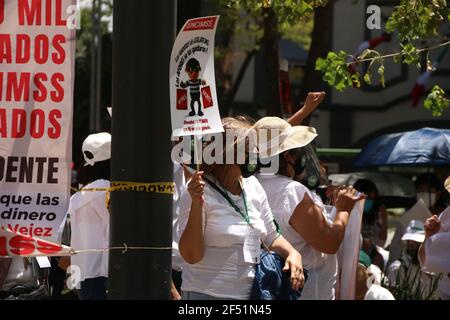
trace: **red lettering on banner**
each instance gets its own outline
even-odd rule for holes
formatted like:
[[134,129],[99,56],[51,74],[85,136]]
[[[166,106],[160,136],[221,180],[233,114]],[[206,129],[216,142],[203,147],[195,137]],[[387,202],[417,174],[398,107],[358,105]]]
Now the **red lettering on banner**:
[[61,86],[59,82],[63,82],[64,80],[64,75],[61,73],[56,73],[51,77],[51,82],[53,86],[56,91],[52,91],[50,94],[52,102],[60,102],[63,100],[64,96],[64,90],[62,86]]
[[29,255],[33,253],[35,249],[35,247],[33,243],[35,241],[30,237],[28,237],[20,235],[17,235],[10,239],[9,243],[10,247],[11,247],[10,252],[16,255]]
[[26,25],[42,25],[42,9],[41,11],[42,5],[42,0],[18,0],[19,25],[24,26],[26,18]]
[[0,24],[3,23],[4,19],[4,0],[0,0]]
[[[64,63],[66,57],[66,53],[63,46],[66,42],[66,38],[60,34],[55,35],[50,39],[46,34],[40,34],[33,38],[32,38],[27,34],[17,34],[12,40],[10,34],[0,34],[0,63],[4,63],[13,64],[11,63],[24,64],[29,62],[32,55],[36,63],[41,64],[47,63],[51,56],[51,61],[56,64],[60,64]],[[15,49],[13,51],[12,44],[15,39]],[[34,50],[34,54],[30,53]],[[50,49],[54,49],[51,52]],[[14,56],[15,62],[13,59]]]
[[67,25],[67,21],[62,18],[62,5],[61,0],[57,0],[56,3],[56,26],[65,26]]
[[51,25],[52,11],[52,0],[46,0],[46,25],[49,26]]
[[63,16],[62,0],[18,0],[19,25],[23,26],[25,25],[30,26],[34,25],[38,26],[42,25],[43,15],[43,5],[44,7],[45,21],[45,25],[49,26],[52,25],[52,3],[55,3],[55,26],[66,26],[66,21]]
[[62,248],[60,245],[55,244],[51,243],[41,240],[37,240],[37,250],[42,253],[45,254],[51,254],[59,252]]
[[[4,73],[0,71],[0,102],[5,97],[5,101],[26,102],[30,100],[30,95],[32,95],[31,99],[32,99],[36,102],[44,102],[49,97],[52,102],[58,103],[64,100],[65,94],[63,86],[65,79],[64,73],[57,73],[53,74],[50,79],[48,77],[46,73],[39,72],[33,75],[33,79],[29,72],[20,73],[12,72]],[[30,88],[32,88],[34,83],[35,90],[30,91]],[[6,89],[5,95],[3,91]],[[3,82],[6,85],[3,87]]]
[[0,137],[5,138],[7,137],[7,133],[6,116],[6,109],[0,109]]
[[34,50],[35,55],[35,61],[39,64],[43,64],[47,62],[49,53],[49,40],[47,36],[42,34],[39,35],[35,37],[35,52]]
[[29,101],[30,82],[30,78],[31,74],[28,72],[24,72],[19,74],[20,80],[17,79],[17,73],[12,73],[8,74],[7,86],[6,101],[12,101],[14,95],[14,101],[25,101],[25,102]]
[[38,89],[33,92],[33,99],[37,102],[42,102],[46,100],[47,96],[47,91],[45,85],[41,82],[43,81],[47,81],[48,79],[46,74],[44,73],[37,73],[34,78],[34,83],[36,87],[36,89]]
[[16,54],[16,63],[19,64],[23,64],[27,63],[30,59],[30,45],[31,41],[29,36],[25,34],[19,34],[17,35]]
[[12,128],[11,137],[14,138],[21,138],[25,135],[26,129],[26,113],[24,109],[13,109],[12,112]]
[[62,127],[60,121],[62,118],[62,111],[58,109],[52,109],[47,113],[40,109],[34,109],[29,114],[26,110],[15,108],[11,110],[11,115],[7,115],[7,109],[3,108],[0,108],[0,138],[6,138],[10,137],[15,138],[23,138],[28,132],[32,138],[38,139],[42,138],[46,133],[49,139],[56,139],[60,137]]
[[[0,256],[8,256],[9,252],[15,255],[23,256],[32,255],[36,253],[45,255],[49,255],[57,253],[61,251],[62,247],[61,245],[53,243],[43,240],[39,239],[35,239],[30,236],[20,234],[14,235],[8,242],[8,237],[4,236],[0,236]],[[42,228],[35,228],[41,233],[42,233]],[[25,227],[19,229],[26,229]]]
[[49,138],[54,139],[56,139],[60,137],[61,131],[61,127],[60,122],[56,120],[62,118],[62,112],[58,109],[54,109],[50,111],[49,116],[49,121],[53,128],[49,128],[48,130],[48,134]]
[[65,36],[61,35],[57,35],[53,38],[52,43],[52,44],[56,51],[57,52],[52,54],[52,61],[56,64],[60,64],[64,63],[65,59],[65,49],[60,45],[66,42]]
[[215,23],[217,19],[217,17],[209,17],[207,18],[203,18],[193,19],[189,21],[188,22],[183,31],[201,30],[214,29]]
[[45,116],[44,112],[40,109],[36,109],[31,112],[30,129],[30,133],[31,137],[38,139],[42,137],[44,135],[45,129]]
[[12,63],[12,56],[11,51],[12,53],[11,44],[11,39],[9,34],[0,34],[0,63],[4,63],[4,62],[8,63]]

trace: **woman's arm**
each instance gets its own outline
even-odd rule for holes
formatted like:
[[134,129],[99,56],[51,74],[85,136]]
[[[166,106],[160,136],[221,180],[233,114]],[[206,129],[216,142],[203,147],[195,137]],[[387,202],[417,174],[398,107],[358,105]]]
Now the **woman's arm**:
[[299,288],[303,287],[305,281],[303,272],[301,255],[287,240],[280,235],[273,242],[270,246],[269,249],[275,252],[280,256],[285,259],[285,264],[282,271],[286,272],[290,270],[291,285],[294,290],[298,290]]
[[325,96],[325,92],[309,92],[307,96],[306,100],[302,108],[299,110],[286,121],[293,126],[300,125],[304,120],[307,117],[318,107],[323,100]]
[[322,208],[316,205],[306,193],[301,202],[296,207],[289,221],[290,225],[312,246],[318,251],[329,254],[334,254],[338,251],[345,234],[345,229],[348,222],[350,212],[356,202],[365,197],[362,195],[356,196],[356,190],[349,188],[340,191],[336,201],[336,216],[331,226],[327,221],[325,217],[322,213]]
[[204,182],[201,178],[202,172],[196,172],[192,177],[188,185],[188,191],[192,199],[192,202],[186,227],[183,232],[179,241],[179,251],[184,260],[188,263],[193,264],[197,263],[202,260],[204,252],[203,225],[203,204]]
[[435,234],[439,232],[441,225],[441,223],[437,215],[433,215],[432,217],[427,219],[424,226],[425,234],[425,239],[424,241],[419,248],[419,260],[422,266],[427,263],[426,262],[426,258],[425,243],[427,239],[431,237]]

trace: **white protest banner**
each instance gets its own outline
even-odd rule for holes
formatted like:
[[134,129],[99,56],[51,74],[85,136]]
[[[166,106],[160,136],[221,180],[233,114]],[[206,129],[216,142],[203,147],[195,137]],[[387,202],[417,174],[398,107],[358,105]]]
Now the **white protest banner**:
[[172,50],[170,65],[170,89],[171,115],[173,136],[200,135],[211,133],[223,132],[218,106],[215,82],[214,61],[214,38],[219,16],[211,16],[187,20],[177,37]]
[[0,228],[0,257],[10,256],[8,257],[17,256],[31,257],[44,256],[66,256],[73,255],[74,251],[69,247],[48,241],[42,239],[36,238],[7,230],[3,228]]
[[353,210],[351,211],[344,238],[341,247],[340,257],[341,259],[340,264],[341,268],[340,277],[340,300],[355,300],[356,271],[359,258],[360,238],[364,204],[365,200],[359,200],[354,206]]
[[[341,246],[338,252],[339,277],[338,281],[339,287],[339,300],[354,300],[355,298],[356,272],[359,259],[360,237],[364,204],[364,200],[360,200],[355,205],[352,211],[351,211],[348,223],[346,227],[344,238],[341,244]],[[336,213],[335,207],[330,206],[326,206],[328,216],[330,220],[334,220]]]
[[72,146],[72,114],[76,28],[76,0],[18,0],[16,1],[0,1],[0,226],[26,236],[38,237],[46,240],[59,242],[58,230],[64,220],[69,199],[71,150]]

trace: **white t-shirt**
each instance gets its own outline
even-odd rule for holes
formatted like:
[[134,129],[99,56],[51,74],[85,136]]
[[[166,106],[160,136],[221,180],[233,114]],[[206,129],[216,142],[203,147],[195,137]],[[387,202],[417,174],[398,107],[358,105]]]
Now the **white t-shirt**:
[[[254,264],[245,262],[243,251],[244,240],[251,228],[243,218],[220,193],[206,183],[204,194],[203,212],[204,222],[204,255],[202,260],[195,264],[184,263],[182,275],[182,290],[201,293],[217,297],[245,300],[249,298],[254,276]],[[265,192],[255,177],[243,179],[243,187],[245,191],[250,220],[253,226],[261,232],[261,238],[268,247],[278,236]],[[191,204],[190,194],[185,190],[181,200],[179,229],[182,236],[188,221]],[[245,212],[242,195],[234,195],[228,192],[230,198],[240,208],[241,212]],[[219,186],[216,181],[210,178]]]
[[183,167],[178,163],[174,162],[174,185],[175,183],[173,198],[173,212],[172,247],[172,268],[177,271],[181,271],[183,260],[179,252],[178,244],[180,236],[179,231],[179,216],[181,196],[186,189],[187,182],[185,180]]
[[281,175],[263,175],[259,174],[257,176],[266,193],[273,213],[276,221],[279,225],[281,233],[301,254],[304,268],[308,270],[308,279],[303,289],[301,299],[304,300],[333,300],[335,297],[335,287],[337,275],[337,259],[336,255],[330,255],[319,252],[304,240],[301,236],[288,222],[297,206],[303,199],[306,192],[313,202],[317,205],[323,208],[322,213],[328,222],[326,211],[320,198],[312,195],[309,189],[308,189],[300,183]]
[[364,300],[395,300],[394,296],[393,296],[389,290],[378,285],[374,284],[372,284],[368,290],[365,295]]
[[438,233],[435,234],[431,237],[425,240],[424,244],[425,250],[425,261],[420,261],[423,270],[442,273],[442,277],[439,283],[438,291],[441,299],[450,300],[450,207],[449,207],[440,214],[439,219],[441,222],[441,227]]
[[[71,247],[76,250],[87,249],[100,249],[109,247],[109,212],[106,206],[106,191],[82,191],[76,193],[71,197],[68,212],[70,214],[71,230]],[[102,277],[108,277],[108,251],[96,252],[79,253],[71,256],[71,264],[79,267],[81,274],[81,281],[91,278]],[[110,182],[106,180],[97,180],[83,187],[85,188],[110,188]]]

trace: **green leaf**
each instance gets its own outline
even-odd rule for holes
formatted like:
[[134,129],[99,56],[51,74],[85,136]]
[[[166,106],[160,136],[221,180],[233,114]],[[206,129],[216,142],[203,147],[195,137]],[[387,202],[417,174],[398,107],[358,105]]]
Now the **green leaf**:
[[369,84],[369,85],[371,84],[371,80],[370,75],[369,73],[365,73],[364,78],[365,83]]
[[437,85],[436,84],[428,95],[424,102],[424,108],[430,110],[432,114],[432,116],[437,117],[442,115],[444,111],[448,108],[450,104],[449,100],[445,98],[445,91]]
[[378,69],[378,71],[377,71],[380,77],[380,83],[384,89],[385,85],[385,78],[384,74],[385,70],[383,63]]
[[359,74],[353,74],[351,77],[352,82],[356,85],[357,88],[360,88],[361,86],[360,77],[359,79]]

